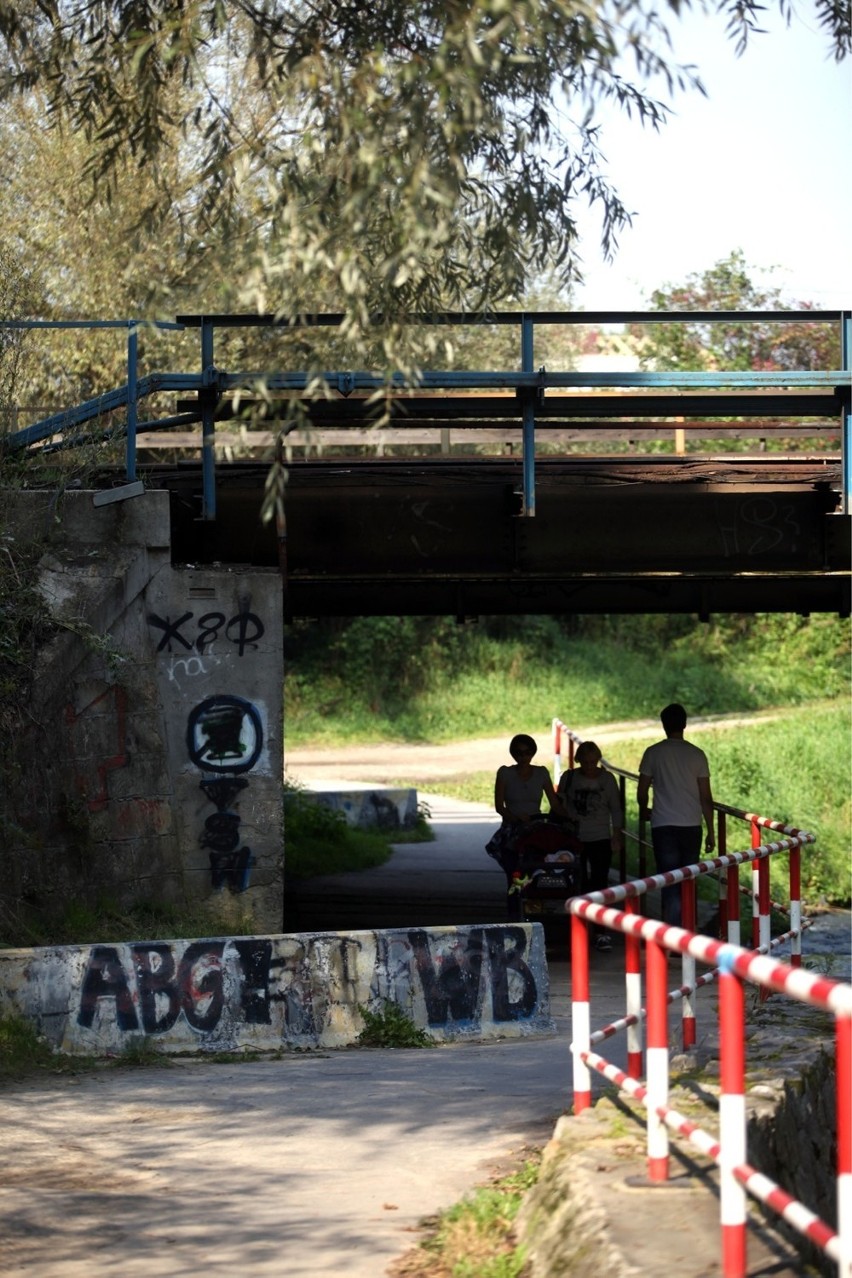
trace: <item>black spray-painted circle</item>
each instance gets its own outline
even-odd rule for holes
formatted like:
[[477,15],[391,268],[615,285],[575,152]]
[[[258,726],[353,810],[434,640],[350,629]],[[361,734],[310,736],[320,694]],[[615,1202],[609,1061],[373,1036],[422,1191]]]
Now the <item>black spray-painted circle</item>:
[[201,770],[210,773],[238,773],[250,771],[258,761],[263,747],[263,730],[259,712],[253,704],[243,698],[227,694],[222,694],[205,699],[192,710],[187,723],[187,747],[190,759]]

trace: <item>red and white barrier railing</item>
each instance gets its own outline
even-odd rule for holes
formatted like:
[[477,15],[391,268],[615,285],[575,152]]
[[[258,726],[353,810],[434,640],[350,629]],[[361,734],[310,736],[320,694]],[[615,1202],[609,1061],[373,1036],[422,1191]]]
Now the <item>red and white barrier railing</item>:
[[[574,1089],[575,1114],[591,1105],[591,1069],[602,1074],[639,1099],[647,1110],[647,1167],[650,1181],[666,1181],[669,1168],[668,1128],[680,1133],[716,1162],[720,1170],[720,1216],[724,1278],[746,1278],[746,1192],[765,1203],[837,1263],[841,1278],[852,1278],[852,985],[821,977],[733,945],[645,918],[635,912],[635,893],[626,897],[628,908],[622,912],[604,903],[603,898],[635,886],[631,884],[571,900],[566,904],[571,915]],[[744,981],[823,1008],[835,1017],[837,1109],[837,1226],[836,1230],[746,1162]],[[721,1101],[719,1137],[708,1134],[668,1105],[669,1069],[667,965],[666,950],[673,950],[714,968],[708,979],[718,977],[720,994],[719,1020]],[[645,943],[647,1012],[646,1084],[641,1085],[635,1072],[635,1049],[629,1050],[627,1074],[592,1050],[592,1045],[639,1020],[628,986],[628,1016],[591,1035],[588,922],[624,933],[626,945]]]
[[[801,848],[815,842],[815,835],[787,823],[716,803],[718,856],[674,872],[645,876],[648,842],[640,815],[638,835],[624,833],[638,844],[639,878],[627,881],[625,854],[621,854],[621,885],[568,901],[571,916],[574,1112],[590,1107],[592,1070],[611,1080],[644,1104],[647,1115],[647,1169],[651,1181],[666,1181],[669,1170],[669,1129],[686,1138],[719,1165],[723,1270],[725,1278],[746,1278],[746,1193],[763,1202],[837,1263],[841,1278],[852,1278],[852,985],[812,975],[801,968],[801,936],[811,922],[803,917],[801,894]],[[822,1008],[835,1019],[837,1110],[837,1229],[831,1226],[746,1162],[745,1037],[745,980],[759,987],[762,999],[775,991]],[[706,1132],[669,1106],[669,1006],[680,999],[682,1043],[687,1050],[697,1042],[694,996],[698,988],[718,981],[721,1093],[718,1137]],[[625,1016],[591,1032],[588,923],[620,931],[625,937]],[[682,892],[682,929],[665,925],[638,914],[640,898],[650,890],[679,884]],[[718,880],[719,940],[697,934],[697,881],[706,874]],[[580,737],[557,718],[553,719],[554,783],[558,783],[564,760],[572,768]],[[789,906],[770,900],[769,858],[780,855],[788,857]],[[624,1029],[628,1037],[626,1073],[594,1049]],[[753,898],[751,951],[740,947],[740,891]],[[749,826],[750,850],[728,853],[729,816]],[[682,954],[681,985],[668,991],[667,949]],[[789,929],[781,936],[771,936],[771,910],[788,915]],[[604,760],[603,765],[618,777],[623,801],[627,781],[639,777]],[[790,941],[790,965],[769,957],[770,950]],[[739,869],[744,864],[752,865],[751,890],[739,887]],[[646,1008],[642,1004],[641,951],[645,946]],[[641,1080],[643,1027],[646,1035],[644,1085]],[[696,976],[696,963],[705,963],[710,970]],[[783,836],[764,843],[765,830]]]
[[563,770],[563,760],[567,760],[567,766],[570,770],[574,765],[574,755],[576,746],[580,744],[581,738],[571,730],[559,719],[554,717],[552,721],[553,763],[553,783],[556,788]]

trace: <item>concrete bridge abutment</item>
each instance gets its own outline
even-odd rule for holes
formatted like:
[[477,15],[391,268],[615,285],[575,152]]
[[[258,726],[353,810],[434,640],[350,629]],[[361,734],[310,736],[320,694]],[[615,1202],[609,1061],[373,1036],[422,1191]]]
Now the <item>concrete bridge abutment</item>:
[[283,903],[282,714],[283,663],[281,578],[274,569],[171,564],[169,493],[158,490],[96,506],[92,491],[7,493],[4,534],[38,553],[34,580],[54,635],[37,653],[29,687],[23,679],[6,708],[14,739],[6,742],[4,811],[8,898],[34,924],[60,913],[68,902],[106,900],[125,908],[147,901],[210,903],[219,926],[254,932],[280,931]]

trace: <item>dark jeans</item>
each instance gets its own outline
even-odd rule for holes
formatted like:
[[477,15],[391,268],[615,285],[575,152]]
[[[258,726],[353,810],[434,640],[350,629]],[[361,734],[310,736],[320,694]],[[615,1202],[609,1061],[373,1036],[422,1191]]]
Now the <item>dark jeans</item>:
[[[583,892],[602,891],[609,886],[609,875],[612,858],[612,851],[610,839],[583,842],[584,872]],[[608,928],[593,925],[590,931],[592,936],[611,935]]]
[[583,890],[587,892],[603,890],[609,886],[609,876],[612,859],[611,841],[607,838],[603,840],[583,842],[583,851],[585,862],[585,879]]
[[[664,873],[686,867],[699,862],[701,851],[701,825],[691,827],[669,826],[655,826],[651,831],[657,873]],[[661,897],[663,921],[669,925],[682,926],[681,905],[681,884],[662,888]]]

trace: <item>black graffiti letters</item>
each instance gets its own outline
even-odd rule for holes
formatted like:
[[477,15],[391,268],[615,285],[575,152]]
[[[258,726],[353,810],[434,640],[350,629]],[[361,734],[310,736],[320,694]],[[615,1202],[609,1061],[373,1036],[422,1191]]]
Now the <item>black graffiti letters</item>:
[[246,1023],[253,1024],[271,1024],[269,980],[272,961],[272,943],[268,939],[234,940],[234,946],[239,956],[243,976],[242,995],[242,1006]]
[[[493,1014],[495,1021],[506,1021],[527,1019],[534,1011],[538,996],[534,978],[523,957],[526,947],[526,934],[521,927],[508,927],[498,930],[489,931],[487,939],[490,966]],[[513,1000],[510,993],[510,972],[515,974],[514,985],[520,984],[520,997]]]
[[165,650],[172,652],[172,641],[179,643],[184,650],[192,650],[193,644],[180,633],[180,627],[194,616],[191,612],[186,612],[172,624],[170,618],[161,618],[154,614],[148,614],[147,618],[149,625],[163,630],[163,635],[157,648],[158,652]]
[[175,971],[171,947],[164,944],[153,944],[147,947],[133,946],[133,958],[136,976],[142,1025],[146,1034],[162,1033],[171,1028],[177,1019],[180,1009],[180,1002],[174,979]]
[[197,635],[188,637],[183,631],[194,619],[194,613],[188,610],[173,622],[169,617],[164,618],[149,612],[147,619],[150,626],[163,632],[157,647],[157,652],[167,651],[172,653],[174,644],[186,651],[194,650],[201,654],[222,639],[236,647],[238,656],[242,657],[249,648],[255,648],[265,632],[264,624],[257,615],[249,611],[241,611],[229,619],[222,612],[212,612],[202,615],[195,623],[198,631]]
[[[444,1026],[450,1018],[457,1022],[477,1020],[480,1015],[483,933],[482,929],[472,929],[464,946],[460,946],[436,968],[430,949],[428,932],[411,930],[408,935],[415,957],[416,967],[422,986],[429,1025]],[[523,958],[527,936],[522,928],[507,927],[487,931],[487,944],[491,975],[492,1008],[494,1020],[503,1022],[528,1018],[534,1011],[537,999],[535,979]],[[520,986],[520,998],[511,999],[509,972],[515,972],[514,986]]]
[[221,1017],[224,1005],[224,987],[222,961],[225,942],[198,941],[188,946],[181,960],[178,972],[178,986],[180,993],[181,1007],[188,1022],[193,1029],[200,1032],[209,1032],[215,1029]]
[[244,698],[227,694],[221,694],[206,699],[197,705],[190,714],[187,726],[187,750],[192,763],[205,772],[234,774],[250,771],[259,760],[263,746],[263,728],[260,715],[256,707]]
[[408,936],[414,952],[416,967],[422,986],[429,1024],[435,1026],[444,1025],[451,1015],[454,1021],[469,1021],[474,1019],[478,1009],[482,960],[482,934],[478,929],[472,933],[465,948],[440,964],[437,970],[430,949],[428,932],[409,931]]
[[199,839],[201,846],[209,848],[212,889],[218,890],[226,886],[235,893],[244,891],[248,885],[249,873],[253,860],[249,846],[240,847],[240,816],[235,812],[228,810],[242,790],[249,785],[245,777],[221,776],[203,779],[199,785],[218,810],[205,819],[204,830]]
[[[182,1021],[200,1036],[235,1032],[235,1027],[279,1024],[281,1041],[317,1046],[340,1008],[355,1009],[367,974],[357,968],[366,943],[350,935],[319,934],[309,937],[246,937],[173,943],[157,941],[91,947],[82,985],[76,1023],[102,1032],[111,1022],[120,1032],[162,1037]],[[377,934],[373,988],[395,988],[425,1011],[430,1027],[468,1032],[489,1019],[494,1023],[528,1020],[538,1015],[540,997],[533,972],[526,962],[528,938],[524,926],[489,926],[460,929],[448,939],[419,928]]]
[[114,947],[98,946],[92,949],[81,992],[80,1008],[77,1019],[79,1025],[89,1028],[92,1024],[99,999],[110,999],[115,1001],[116,1024],[121,1031],[137,1031],[139,1027],[133,1000],[118,951]]
[[139,1012],[137,1016],[128,978],[116,948],[101,945],[93,948],[82,986],[78,1024],[91,1028],[99,1000],[115,1000],[117,1026],[123,1031],[139,1031],[140,1025],[146,1035],[162,1034],[173,1027],[181,1011],[192,1028],[201,1032],[210,1032],[218,1024],[224,1004],[222,961],[225,941],[202,941],[189,944],[176,967],[172,946],[167,943],[146,943],[130,946],[131,960],[136,984]]

